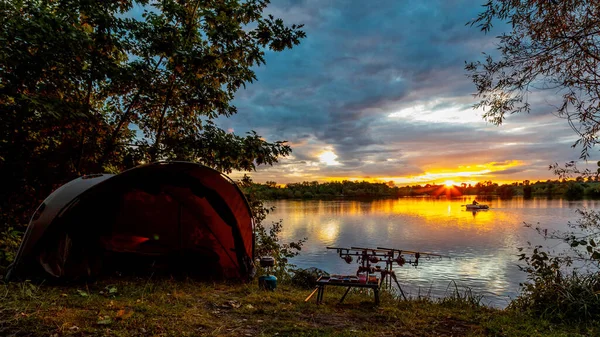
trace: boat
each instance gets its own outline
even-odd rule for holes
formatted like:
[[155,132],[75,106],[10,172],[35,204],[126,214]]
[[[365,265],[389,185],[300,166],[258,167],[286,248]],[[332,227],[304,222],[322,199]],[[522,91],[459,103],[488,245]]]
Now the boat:
[[465,205],[467,210],[485,210],[489,209],[489,206],[485,204],[468,204],[466,205]]

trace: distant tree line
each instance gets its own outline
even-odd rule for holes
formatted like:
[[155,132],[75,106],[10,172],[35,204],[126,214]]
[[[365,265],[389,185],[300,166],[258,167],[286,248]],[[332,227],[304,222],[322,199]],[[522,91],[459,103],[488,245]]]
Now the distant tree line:
[[372,183],[364,181],[358,182],[345,180],[341,181],[320,183],[316,181],[309,182],[293,183],[288,184],[282,187],[275,182],[269,181],[264,184],[254,184],[250,187],[254,192],[260,194],[263,199],[306,199],[317,198],[322,199],[346,197],[381,197],[390,198],[397,197],[399,192],[399,188],[385,183]]
[[284,184],[278,184],[273,181],[268,181],[264,184],[256,183],[245,187],[248,191],[259,195],[265,199],[322,199],[345,198],[391,198],[417,196],[452,197],[463,195],[473,195],[485,197],[491,197],[510,198],[514,196],[522,196],[529,199],[534,196],[555,197],[561,197],[569,199],[578,199],[586,197],[593,198],[600,198],[600,182],[591,179],[585,180],[580,178],[576,180],[551,180],[531,182],[529,180],[500,185],[491,181],[483,181],[473,185],[464,183],[450,187],[443,185],[429,184],[398,187],[391,181],[386,183],[380,182],[354,181],[346,180],[320,183],[316,181]]

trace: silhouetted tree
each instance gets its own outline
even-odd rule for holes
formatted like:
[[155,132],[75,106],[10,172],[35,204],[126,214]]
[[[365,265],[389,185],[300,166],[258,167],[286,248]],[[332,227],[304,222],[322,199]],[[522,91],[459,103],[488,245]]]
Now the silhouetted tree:
[[[35,206],[52,190],[64,182],[83,174],[107,171],[116,172],[144,161],[171,159],[199,162],[226,172],[233,170],[253,170],[256,165],[275,163],[278,157],[288,155],[292,149],[283,142],[268,143],[254,132],[240,136],[222,130],[211,122],[218,117],[228,117],[238,112],[231,101],[236,91],[256,79],[254,67],[263,64],[265,50],[280,51],[294,47],[305,35],[300,26],[286,26],[282,20],[264,14],[269,0],[193,1],[159,0],[114,0],[92,1],[65,0],[0,1],[0,168],[0,232],[8,225],[15,226],[25,223]],[[144,10],[141,15],[133,15],[133,7]]]
[[597,134],[600,128],[600,47],[598,42],[600,38],[600,2],[593,0],[559,1],[540,1],[534,0],[516,1],[490,0],[485,5],[485,10],[469,24],[479,26],[484,33],[489,31],[495,18],[510,23],[511,30],[499,36],[497,49],[499,56],[486,55],[485,61],[466,63],[466,70],[477,88],[476,96],[480,99],[476,106],[485,109],[484,118],[492,123],[501,125],[507,114],[530,112],[531,106],[528,97],[537,92],[550,91],[553,97],[560,98],[553,106],[557,115],[567,119],[569,124],[580,137],[574,145],[582,144],[581,158],[588,158],[590,148],[598,142]]

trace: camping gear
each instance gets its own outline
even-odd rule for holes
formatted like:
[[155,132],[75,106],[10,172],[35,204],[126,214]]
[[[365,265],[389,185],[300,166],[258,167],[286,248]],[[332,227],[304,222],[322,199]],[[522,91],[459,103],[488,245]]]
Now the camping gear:
[[260,266],[264,268],[270,268],[274,266],[275,264],[275,260],[273,257],[269,256],[264,256],[260,258]]
[[317,286],[309,296],[305,300],[307,303],[313,295],[317,293],[316,304],[322,304],[324,295],[325,287],[328,286],[345,287],[347,288],[343,295],[339,301],[340,305],[342,303],[352,288],[365,288],[373,290],[375,303],[377,305],[380,303],[379,292],[381,284],[380,279],[376,278],[373,282],[366,282],[362,283],[354,276],[344,276],[340,278],[337,278],[322,276],[317,280]]
[[266,268],[267,275],[260,276],[258,280],[259,288],[269,290],[274,290],[277,285],[277,278],[273,275],[269,275],[271,269],[275,264],[275,258],[268,256],[261,257],[259,262],[261,267]]
[[160,162],[136,167],[116,175],[102,174],[83,176],[62,186],[47,197],[32,217],[14,262],[9,268],[7,278],[39,276],[62,280],[85,279],[116,271],[123,272],[153,271],[181,272],[186,275],[214,278],[236,278],[247,279],[253,275],[254,234],[251,210],[242,192],[232,180],[217,171],[199,164],[184,162]]
[[272,275],[264,275],[260,276],[258,281],[259,283],[259,288],[274,291],[277,286],[277,280],[276,276]]
[[[400,291],[402,296],[407,299],[398,281],[393,269],[394,263],[399,266],[408,265],[418,266],[420,257],[423,256],[427,258],[434,257],[441,258],[445,256],[433,253],[421,252],[380,247],[374,248],[370,248],[352,247],[348,248],[336,247],[325,247],[328,249],[336,250],[339,256],[343,259],[347,261],[349,256],[357,256],[357,261],[360,265],[357,270],[359,284],[365,284],[369,285],[376,284],[378,288],[384,280],[389,287],[391,287],[391,281],[394,280]],[[371,265],[380,262],[386,262],[385,270],[379,266],[373,266]],[[326,282],[336,281],[333,274]],[[321,290],[317,296],[317,301],[322,300]],[[404,255],[413,256],[410,260],[405,258]],[[379,277],[374,273],[380,273]],[[376,301],[378,301],[378,295],[376,295]]]

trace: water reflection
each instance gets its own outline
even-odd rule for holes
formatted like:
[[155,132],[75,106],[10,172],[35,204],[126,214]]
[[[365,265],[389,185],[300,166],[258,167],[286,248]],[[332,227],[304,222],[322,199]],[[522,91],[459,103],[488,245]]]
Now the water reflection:
[[340,221],[335,219],[330,219],[330,220],[321,225],[317,230],[317,234],[319,238],[320,242],[322,242],[327,245],[333,244],[336,240],[339,233]]
[[576,208],[600,208],[600,200],[572,201],[554,199],[536,198],[527,200],[520,198],[486,201],[490,206],[490,211],[466,211],[464,205],[472,201],[472,197],[453,199],[407,198],[393,200],[357,201],[278,201],[269,203],[277,209],[268,216],[270,220],[283,220],[283,240],[309,239],[300,255],[292,261],[300,267],[314,266],[336,273],[355,273],[356,263],[347,264],[334,253],[326,250],[325,246],[359,246],[374,247],[378,246],[434,252],[451,256],[451,259],[438,259],[426,260],[417,268],[407,267],[397,268],[397,273],[406,290],[414,295],[431,292],[434,296],[442,296],[446,293],[449,282],[454,281],[463,286],[467,286],[480,293],[489,294],[486,298],[492,305],[503,306],[507,304],[507,298],[516,296],[519,282],[524,281],[524,274],[517,269],[517,247],[526,246],[528,241],[535,244],[544,242],[533,230],[524,227],[524,222],[541,225],[550,229],[564,229],[569,221],[577,219]]

